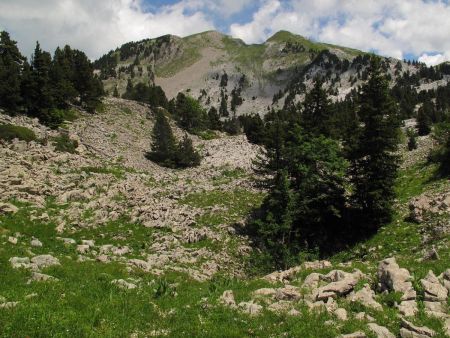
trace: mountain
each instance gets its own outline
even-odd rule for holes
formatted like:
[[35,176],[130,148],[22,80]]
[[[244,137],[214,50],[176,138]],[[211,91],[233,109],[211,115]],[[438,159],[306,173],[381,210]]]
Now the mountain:
[[[232,110],[231,103],[234,95],[237,100],[236,112],[240,114],[249,113],[264,113],[268,107],[283,107],[287,98],[289,104],[300,101],[310,88],[314,77],[321,76],[325,81],[325,86],[334,101],[342,100],[365,81],[370,54],[353,49],[310,41],[302,36],[283,31],[278,32],[262,44],[247,45],[242,41],[215,31],[210,31],[182,38],[168,35],[157,38],[128,43],[102,57],[94,63],[98,73],[104,81],[105,89],[111,94],[116,86],[120,94],[124,93],[129,79],[135,84],[140,82],[153,83],[162,87],[169,98],[175,97],[180,91],[199,99],[205,108],[219,107],[223,96],[227,100],[228,110]],[[446,85],[450,78],[450,69],[441,66],[442,72],[439,77],[433,72],[424,72],[428,68],[423,64],[402,61],[391,58],[383,58],[385,72],[389,75],[393,86],[406,76],[418,75],[414,84],[418,92]]]

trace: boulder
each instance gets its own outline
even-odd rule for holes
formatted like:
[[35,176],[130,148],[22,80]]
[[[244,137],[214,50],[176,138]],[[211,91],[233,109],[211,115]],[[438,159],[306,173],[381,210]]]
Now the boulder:
[[33,247],[41,247],[43,246],[42,242],[38,239],[35,238],[31,240],[30,245]]
[[315,299],[320,301],[321,300],[326,300],[330,297],[332,298],[336,298],[339,296],[344,296],[351,292],[361,277],[359,271],[352,274],[341,271],[333,271],[325,276],[325,280],[326,279],[334,281],[330,283],[317,289],[315,293]]
[[400,313],[405,316],[407,317],[411,317],[415,316],[418,312],[419,311],[418,309],[417,302],[414,300],[407,300],[409,301],[404,301],[400,303],[397,307]]
[[49,275],[36,272],[33,272],[31,277],[28,281],[27,283],[29,284],[33,282],[41,282],[54,281],[58,281],[58,279],[54,277]]
[[60,263],[58,259],[50,255],[46,254],[44,255],[39,255],[32,258],[31,259],[31,263],[35,268],[39,270],[43,268],[49,267],[51,266],[60,265]]
[[16,269],[19,268],[26,268],[26,269],[30,267],[30,258],[28,257],[13,257],[9,259],[9,261],[11,264],[12,268]]
[[447,301],[448,291],[439,281],[432,271],[429,271],[426,277],[420,281],[423,287],[424,291],[424,300],[431,302],[438,302]]
[[382,305],[377,302],[374,298],[375,297],[375,293],[370,287],[368,284],[365,284],[362,289],[356,292],[353,292],[347,296],[348,299],[353,302],[358,302],[369,308],[380,311],[382,310]]
[[348,315],[346,310],[343,308],[339,308],[334,311],[334,315],[340,320],[342,321],[346,321],[348,319]]
[[13,204],[7,203],[0,203],[0,215],[11,215],[17,213],[19,209],[15,206]]
[[261,311],[262,310],[262,306],[255,303],[251,301],[252,302],[242,302],[238,304],[239,309],[244,313],[251,315],[249,316],[254,316],[258,315]]
[[390,332],[387,328],[379,325],[375,323],[369,323],[368,326],[371,331],[375,334],[377,338],[395,338],[395,335]]
[[435,336],[436,333],[432,330],[426,327],[419,327],[414,325],[403,318],[401,320],[401,325],[400,336],[403,338],[426,338]]
[[378,269],[377,275],[380,285],[381,291],[391,291],[400,292],[403,294],[402,301],[410,300],[414,300],[416,297],[416,293],[412,285],[411,280],[412,278],[408,270],[399,267],[399,266],[396,262],[395,258],[389,258],[380,262]]
[[276,291],[275,298],[278,300],[288,300],[292,301],[301,299],[301,295],[298,287],[293,286],[289,285],[286,285],[285,287],[277,289]]

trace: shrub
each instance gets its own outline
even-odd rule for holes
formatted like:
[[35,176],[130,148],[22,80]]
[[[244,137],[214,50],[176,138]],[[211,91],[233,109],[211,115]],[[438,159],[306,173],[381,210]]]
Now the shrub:
[[34,132],[28,128],[15,125],[11,124],[3,124],[1,125],[0,126],[0,139],[6,140],[7,141],[11,141],[16,138],[20,140],[26,141],[27,142],[34,141],[38,140]]

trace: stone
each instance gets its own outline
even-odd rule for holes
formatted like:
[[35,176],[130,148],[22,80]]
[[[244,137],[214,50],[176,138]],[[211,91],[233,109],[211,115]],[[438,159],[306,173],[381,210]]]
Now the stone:
[[289,312],[292,308],[293,306],[292,302],[281,300],[270,305],[266,308],[270,311],[277,313],[285,313]]
[[445,287],[441,285],[438,279],[431,270],[429,271],[426,277],[420,281],[423,287],[424,291],[424,300],[427,301],[436,302],[447,301],[448,291]]
[[90,248],[90,246],[89,245],[81,244],[82,245],[77,245],[77,249],[76,247],[77,252],[81,254],[85,254],[89,252]]
[[248,314],[251,316],[255,316],[259,314],[262,310],[262,306],[257,304],[253,302],[242,302],[238,304],[239,309],[244,313]]
[[32,258],[31,259],[31,264],[39,270],[40,269],[52,266],[59,265],[60,265],[60,263],[58,259],[50,255],[46,254],[44,255],[39,255]]
[[219,299],[219,302],[226,306],[233,308],[237,307],[236,306],[236,304],[233,291],[231,290],[225,290],[222,295]]
[[419,311],[418,309],[417,302],[414,300],[407,300],[409,301],[404,301],[400,303],[397,307],[400,313],[405,316],[407,317],[411,317],[415,316],[418,312]]
[[30,245],[33,247],[41,247],[43,246],[42,242],[38,239],[35,238],[31,240]]
[[334,315],[340,320],[342,321],[346,321],[348,319],[348,315],[346,310],[343,308],[339,308],[334,311]]
[[399,267],[399,266],[396,262],[395,258],[391,257],[380,262],[378,269],[377,276],[380,283],[381,291],[391,291],[400,292],[403,294],[402,301],[410,300],[414,300],[416,297],[416,293],[412,285],[411,280],[412,278],[408,270]]
[[82,241],[82,245],[86,245],[91,248],[95,246],[95,241],[93,240],[82,240],[81,243]]
[[303,282],[302,287],[303,289],[312,290],[318,288],[319,284],[320,281],[323,275],[318,273],[313,273],[309,275],[308,275]]
[[11,309],[15,307],[20,303],[18,302],[8,302],[4,303],[1,303],[0,305],[0,309]]
[[117,279],[119,280],[115,280],[111,281],[112,284],[117,286],[118,287],[122,289],[129,290],[138,288],[137,287],[137,285],[126,281],[122,279]]
[[13,257],[9,259],[9,261],[11,264],[12,268],[16,269],[19,268],[26,268],[26,269],[30,267],[30,258],[26,257]]
[[127,264],[133,267],[136,267],[145,271],[149,271],[151,268],[151,264],[148,262],[143,260],[137,259],[129,259],[127,262],[129,263]]
[[301,298],[301,295],[298,287],[287,285],[285,287],[277,289],[276,291],[275,298],[278,300],[291,300],[289,301],[298,300]]
[[316,293],[316,300],[326,300],[330,297],[333,298],[337,298],[337,296],[342,296],[346,295],[351,292],[359,280],[359,277],[348,273],[344,273],[345,277],[341,279],[341,276],[335,275],[332,280],[337,280],[317,289]]
[[369,323],[368,326],[371,331],[375,334],[377,338],[395,338],[395,335],[390,332],[387,328],[379,325],[375,323]]
[[432,330],[426,327],[419,327],[414,325],[403,318],[401,320],[401,325],[400,336],[403,338],[424,338],[431,337],[435,336],[436,333]]
[[28,281],[27,283],[29,284],[33,282],[41,282],[54,281],[58,281],[58,279],[54,277],[49,275],[36,272],[34,272],[33,271],[32,276]]
[[7,203],[0,203],[0,215],[11,215],[17,213],[19,209],[15,206],[13,204]]
[[277,290],[272,288],[263,288],[256,290],[253,292],[253,296],[256,297],[270,297],[274,296],[277,292]]
[[9,236],[8,238],[8,242],[14,245],[16,245],[18,243],[18,239],[15,237]]
[[291,280],[298,272],[309,269],[313,270],[317,270],[331,267],[333,265],[328,261],[314,261],[312,262],[305,262],[301,265],[292,268],[287,270],[278,272],[278,271],[265,276],[264,279],[268,281],[273,283],[278,282],[283,282]]
[[72,245],[76,244],[76,241],[75,240],[70,238],[66,238],[56,237],[57,240],[63,241],[64,244],[68,245]]
[[371,308],[375,310],[380,311],[382,310],[382,305],[377,302],[374,298],[375,296],[375,292],[370,288],[369,284],[365,284],[362,289],[356,292],[352,292],[347,298],[351,301],[354,302],[358,302],[369,308]]
[[365,338],[367,337],[364,332],[359,331],[349,334],[341,335],[338,337],[343,338]]
[[356,314],[355,314],[354,318],[357,320],[363,321],[374,322],[375,322],[375,319],[369,315],[364,312],[360,312]]

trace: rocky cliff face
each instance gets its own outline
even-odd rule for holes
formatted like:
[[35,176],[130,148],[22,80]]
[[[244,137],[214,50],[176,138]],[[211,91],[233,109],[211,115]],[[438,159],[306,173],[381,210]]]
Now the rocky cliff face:
[[[319,75],[325,80],[324,86],[329,90],[332,100],[341,100],[365,81],[365,70],[368,65],[369,54],[348,48],[314,42],[282,30],[262,44],[246,45],[243,41],[212,31],[183,38],[172,36],[165,36],[155,39],[126,44],[98,60],[95,64],[104,81],[106,89],[111,93],[117,85],[120,94],[124,92],[129,78],[134,82],[154,83],[163,87],[169,98],[175,97],[180,91],[199,99],[206,108],[214,106],[218,109],[223,96],[227,100],[230,113],[233,96],[239,97],[236,114],[255,113],[264,114],[268,107],[282,107],[286,99],[293,102],[301,101],[311,86],[313,79]],[[419,71],[420,66],[385,57],[383,67],[394,85],[398,79],[406,73],[414,74]],[[422,77],[418,91],[434,88],[447,84],[450,77],[446,75],[442,80],[431,80]]]

